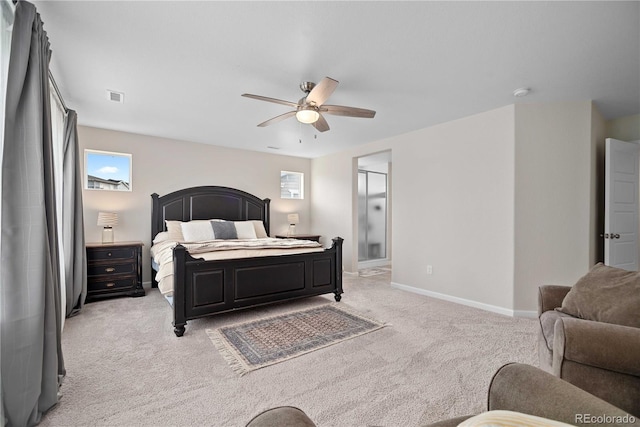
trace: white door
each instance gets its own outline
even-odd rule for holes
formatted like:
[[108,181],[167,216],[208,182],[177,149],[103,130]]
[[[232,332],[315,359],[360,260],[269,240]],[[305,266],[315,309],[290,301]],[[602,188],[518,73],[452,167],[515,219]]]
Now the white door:
[[606,141],[605,178],[605,228],[604,232],[605,264],[611,266],[633,271],[638,271],[638,234],[639,220],[638,215],[639,179],[639,162],[640,144],[625,142],[613,139],[607,137]]

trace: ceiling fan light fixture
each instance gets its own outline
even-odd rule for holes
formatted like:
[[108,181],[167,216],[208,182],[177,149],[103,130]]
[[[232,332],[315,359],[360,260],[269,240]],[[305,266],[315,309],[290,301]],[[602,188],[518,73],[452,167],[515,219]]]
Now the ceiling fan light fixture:
[[318,120],[320,115],[316,110],[312,109],[301,109],[296,112],[296,119],[300,122],[306,124],[310,124],[314,123]]

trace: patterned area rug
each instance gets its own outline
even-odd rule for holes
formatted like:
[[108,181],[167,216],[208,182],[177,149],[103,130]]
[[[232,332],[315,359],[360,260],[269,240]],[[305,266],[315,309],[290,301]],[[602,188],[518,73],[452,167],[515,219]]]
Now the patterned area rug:
[[211,340],[235,372],[241,375],[268,366],[377,330],[385,326],[385,324],[366,318],[352,309],[336,303],[321,306],[277,316],[206,331]]

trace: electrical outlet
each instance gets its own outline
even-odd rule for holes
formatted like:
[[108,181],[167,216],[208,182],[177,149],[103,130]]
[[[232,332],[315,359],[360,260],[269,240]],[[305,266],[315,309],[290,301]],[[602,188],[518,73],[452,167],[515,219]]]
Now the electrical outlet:
[[426,271],[428,275],[434,274],[433,273],[433,269],[432,265],[427,265]]

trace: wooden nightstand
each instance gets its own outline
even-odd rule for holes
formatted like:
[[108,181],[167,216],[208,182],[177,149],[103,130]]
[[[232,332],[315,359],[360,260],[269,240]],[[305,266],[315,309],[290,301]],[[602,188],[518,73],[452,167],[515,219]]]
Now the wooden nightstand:
[[279,238],[288,238],[300,240],[309,240],[319,242],[319,240],[321,236],[319,235],[301,234],[298,234],[290,236],[282,235],[277,235],[274,237]]
[[142,242],[132,241],[134,242],[118,242],[106,244],[98,243],[86,243],[87,259],[87,301],[99,298],[121,295],[136,297],[144,296],[145,292],[142,286]]

